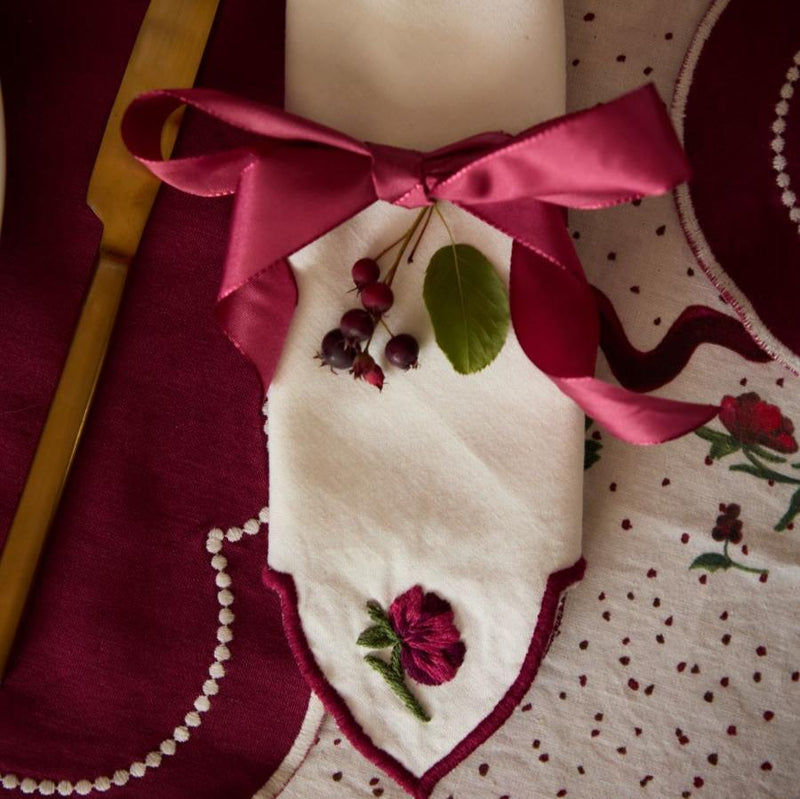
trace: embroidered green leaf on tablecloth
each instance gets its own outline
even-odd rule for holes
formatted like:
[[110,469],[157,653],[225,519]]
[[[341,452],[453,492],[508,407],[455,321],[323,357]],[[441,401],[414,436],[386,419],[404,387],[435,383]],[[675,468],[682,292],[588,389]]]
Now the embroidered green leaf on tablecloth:
[[392,646],[398,642],[397,637],[390,628],[383,625],[375,625],[363,631],[359,636],[357,640],[358,645],[375,649],[380,649]]
[[706,427],[699,427],[694,433],[699,437],[712,443],[709,453],[709,457],[715,461],[740,450],[741,446],[732,436]]
[[700,568],[708,570],[710,572],[715,572],[720,569],[727,569],[731,567],[731,562],[730,558],[720,553],[708,552],[697,557],[690,566],[690,569],[696,569]]

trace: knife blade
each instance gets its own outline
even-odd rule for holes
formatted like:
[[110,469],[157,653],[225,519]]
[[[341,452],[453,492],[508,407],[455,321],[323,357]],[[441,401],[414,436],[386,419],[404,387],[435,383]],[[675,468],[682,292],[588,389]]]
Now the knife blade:
[[[160,184],[158,180],[130,156],[121,139],[120,124],[125,109],[137,94],[160,87],[187,87],[193,84],[220,0],[151,0],[142,22],[109,117],[89,183],[87,203],[102,223],[103,230],[94,272],[23,491],[0,558],[0,684],[4,678],[8,660],[48,530],[54,518],[99,377],[130,264],[134,256]],[[161,140],[165,158],[170,153],[179,129],[180,115],[174,115]]]

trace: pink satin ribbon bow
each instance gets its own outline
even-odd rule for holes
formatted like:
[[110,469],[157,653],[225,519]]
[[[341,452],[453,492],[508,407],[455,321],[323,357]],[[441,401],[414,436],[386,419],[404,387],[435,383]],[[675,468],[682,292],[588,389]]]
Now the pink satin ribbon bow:
[[[293,114],[211,90],[160,90],[140,96],[128,108],[121,127],[128,148],[155,175],[180,190],[203,196],[236,195],[230,238],[216,310],[218,320],[232,341],[256,365],[266,390],[274,373],[297,300],[297,291],[287,257],[379,199],[411,209],[445,199],[513,238],[509,296],[513,327],[526,355],[587,413],[615,436],[632,443],[651,444],[676,438],[715,417],[719,407],[645,396],[593,377],[600,333],[599,302],[588,283],[564,223],[563,208],[597,209],[665,192],[689,177],[688,165],[655,88],[645,86],[609,103],[540,124],[516,135],[495,132],[480,134],[428,153],[363,142]],[[184,103],[257,137],[253,145],[216,153],[164,161],[160,154],[161,129],[169,114]]]

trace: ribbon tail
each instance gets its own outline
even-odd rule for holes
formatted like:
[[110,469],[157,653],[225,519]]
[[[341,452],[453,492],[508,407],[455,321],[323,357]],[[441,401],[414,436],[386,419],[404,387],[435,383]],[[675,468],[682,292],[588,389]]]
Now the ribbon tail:
[[254,364],[259,374],[265,396],[279,362],[284,343],[297,302],[298,294],[296,283],[288,261],[282,259],[271,264],[241,287],[230,294],[218,300],[215,310],[217,322],[240,353]]
[[620,439],[636,444],[655,444],[674,439],[706,423],[718,413],[718,406],[690,403],[641,395],[622,387],[611,385],[593,377],[599,338],[599,313],[593,292],[583,275],[566,269],[528,249],[515,241],[512,250],[510,297],[512,322],[521,346],[533,363],[600,425]]
[[[234,344],[257,368],[266,393],[276,369],[297,301],[297,287],[287,257],[359,211],[374,200],[368,172],[351,168],[356,157],[346,152],[337,158],[321,152],[300,153],[276,150],[272,158],[262,158],[249,165],[243,172],[237,189],[229,244],[215,314],[223,329]],[[328,167],[327,180],[316,193],[296,191],[298,184],[314,182],[314,166],[319,174]]]
[[708,307],[697,305],[686,308],[674,322],[658,345],[648,352],[636,349],[626,335],[621,322],[610,300],[598,288],[593,289],[600,316],[600,346],[616,379],[626,388],[636,391],[651,391],[664,385],[680,374],[699,345],[706,343],[722,346],[753,362],[767,362],[771,357],[758,347],[739,320]]
[[707,423],[719,413],[719,407],[714,405],[691,403],[639,394],[622,387],[615,386],[593,377],[560,378],[549,375],[560,390],[576,402],[587,414],[614,436],[633,444],[646,445],[662,443],[682,436]]

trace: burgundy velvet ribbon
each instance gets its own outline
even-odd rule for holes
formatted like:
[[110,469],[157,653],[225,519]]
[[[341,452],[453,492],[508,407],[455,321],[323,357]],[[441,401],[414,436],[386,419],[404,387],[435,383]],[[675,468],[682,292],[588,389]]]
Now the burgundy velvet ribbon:
[[[593,378],[600,335],[599,303],[587,281],[564,224],[563,208],[595,209],[665,192],[689,177],[688,166],[658,94],[649,84],[609,103],[540,124],[514,136],[500,132],[480,134],[427,153],[361,141],[290,113],[211,90],[161,90],[139,96],[128,109],[122,123],[122,135],[131,152],[160,179],[184,191],[203,196],[236,195],[230,239],[215,314],[231,340],[256,365],[266,390],[274,373],[298,297],[287,257],[378,200],[413,209],[445,199],[513,238],[509,296],[512,322],[520,344],[532,362],[601,425],[620,438],[633,443],[652,444],[676,438],[715,417],[719,407],[644,396]],[[255,135],[255,144],[221,152],[165,161],[160,154],[161,129],[170,113],[185,103],[229,125]]]
[[706,306],[692,305],[684,309],[655,348],[649,351],[640,351],[633,346],[625,334],[622,324],[610,300],[597,288],[593,287],[601,319],[600,346],[615,377],[625,387],[638,392],[655,390],[666,384],[682,371],[699,345],[709,343],[730,349],[750,361],[763,363],[771,360],[771,356],[759,347],[739,320]]

